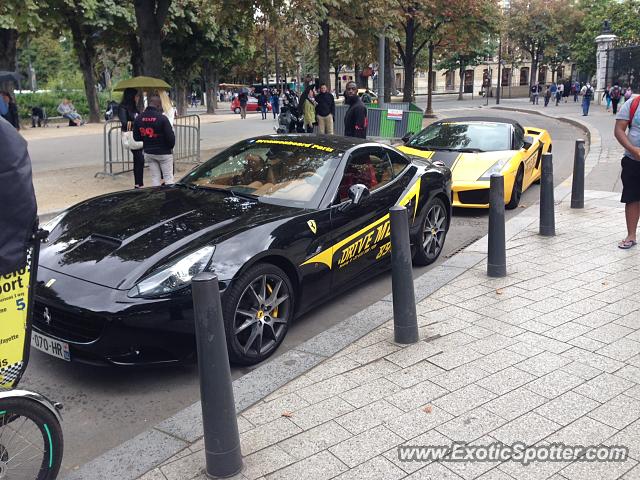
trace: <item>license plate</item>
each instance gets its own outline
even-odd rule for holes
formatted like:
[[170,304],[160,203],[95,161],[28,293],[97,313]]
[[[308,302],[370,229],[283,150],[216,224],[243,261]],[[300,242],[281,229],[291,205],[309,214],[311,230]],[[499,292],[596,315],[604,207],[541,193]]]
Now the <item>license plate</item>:
[[34,331],[32,331],[31,340],[31,346],[43,352],[66,361],[70,361],[70,355],[68,343],[57,340]]

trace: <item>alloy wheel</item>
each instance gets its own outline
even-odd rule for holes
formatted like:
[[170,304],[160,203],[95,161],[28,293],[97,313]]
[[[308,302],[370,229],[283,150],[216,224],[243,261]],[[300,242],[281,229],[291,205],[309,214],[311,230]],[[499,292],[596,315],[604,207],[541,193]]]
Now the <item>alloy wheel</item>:
[[423,248],[427,256],[432,258],[438,256],[443,246],[446,229],[447,216],[446,213],[441,205],[436,203],[437,204],[432,205],[427,213],[424,225],[423,236]]
[[283,279],[273,274],[262,274],[249,283],[241,294],[235,310],[234,323],[234,335],[243,353],[261,356],[266,355],[277,346],[286,332],[291,303],[290,293],[286,284]]

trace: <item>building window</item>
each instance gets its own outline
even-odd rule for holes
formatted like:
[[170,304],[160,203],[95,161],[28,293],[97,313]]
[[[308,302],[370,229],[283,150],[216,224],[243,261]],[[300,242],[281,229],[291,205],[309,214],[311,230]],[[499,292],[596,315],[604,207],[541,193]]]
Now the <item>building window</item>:
[[529,67],[525,67],[520,69],[520,84],[521,86],[528,85],[529,83]]
[[456,72],[453,70],[448,70],[445,75],[446,89],[449,90],[454,90],[455,88],[455,80]]
[[538,77],[538,82],[542,84],[546,84],[547,72],[547,67],[545,66],[541,67],[540,66]]
[[565,67],[561,65],[557,67],[557,79],[560,80],[564,79],[565,71]]
[[511,73],[511,68],[504,68],[501,73],[501,86],[508,86],[510,85]]

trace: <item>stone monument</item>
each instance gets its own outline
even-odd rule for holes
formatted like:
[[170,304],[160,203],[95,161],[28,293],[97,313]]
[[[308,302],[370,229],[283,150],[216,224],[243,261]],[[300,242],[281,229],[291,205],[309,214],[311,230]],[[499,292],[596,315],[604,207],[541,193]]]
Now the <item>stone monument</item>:
[[613,47],[618,37],[612,32],[610,22],[609,20],[605,20],[603,23],[602,33],[595,39],[597,45],[596,62],[596,75],[595,96],[599,105],[602,101],[602,96],[607,84],[607,69],[612,69],[613,56],[610,51]]

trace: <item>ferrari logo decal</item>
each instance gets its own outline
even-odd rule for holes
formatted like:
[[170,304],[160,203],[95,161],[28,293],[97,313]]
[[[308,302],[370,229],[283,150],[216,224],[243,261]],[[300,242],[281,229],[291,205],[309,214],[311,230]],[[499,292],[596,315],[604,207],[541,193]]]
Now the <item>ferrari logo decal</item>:
[[317,225],[315,221],[316,220],[309,220],[307,223],[311,231],[315,234],[317,233]]

